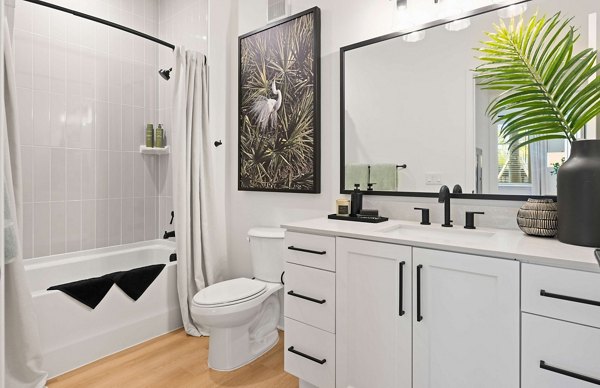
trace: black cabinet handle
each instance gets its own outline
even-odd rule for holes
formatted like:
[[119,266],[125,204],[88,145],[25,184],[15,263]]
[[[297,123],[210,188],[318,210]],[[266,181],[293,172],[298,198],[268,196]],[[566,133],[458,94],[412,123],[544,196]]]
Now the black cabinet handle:
[[405,261],[403,261],[399,263],[399,316],[402,316],[406,313],[403,309],[403,268],[405,264]]
[[298,248],[293,246],[289,246],[288,249],[291,250],[307,253],[315,254],[320,255],[325,255],[326,253],[326,251],[316,251],[302,248]]
[[421,271],[423,267],[423,265],[417,265],[417,321],[420,322],[423,320],[423,316],[421,314]]
[[294,349],[294,346],[292,346],[288,348],[288,351],[295,354],[305,358],[322,365],[325,363],[326,363],[326,359],[323,359],[321,360]]
[[563,300],[579,303],[592,305],[600,307],[600,301],[598,301],[586,299],[574,297],[551,293],[547,292],[543,289],[539,291],[541,296]]
[[287,294],[291,296],[292,296],[306,300],[319,304],[323,304],[327,301],[324,299],[320,300],[306,296],[299,294],[296,293],[292,290],[287,293]]
[[593,384],[600,385],[600,379],[590,377],[573,372],[555,367],[547,364],[542,360],[540,360],[540,368],[546,370],[556,373],[574,378],[580,380],[592,383]]

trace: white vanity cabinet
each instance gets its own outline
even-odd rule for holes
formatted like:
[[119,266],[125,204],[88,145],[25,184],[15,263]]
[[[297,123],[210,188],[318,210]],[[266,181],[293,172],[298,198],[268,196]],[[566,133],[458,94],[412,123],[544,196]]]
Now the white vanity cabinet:
[[300,378],[302,387],[313,386],[321,388],[335,388],[335,367],[336,363],[335,344],[335,318],[336,298],[335,291],[336,277],[335,270],[336,254],[335,237],[331,237],[291,232],[286,232],[285,241],[284,287],[285,343],[284,370]]
[[522,264],[522,388],[585,388],[598,387],[600,383],[600,274],[531,264]]
[[412,368],[411,247],[343,238],[337,238],[336,245],[337,258],[336,263],[336,293],[337,297],[336,316],[336,387],[411,387]]
[[514,261],[427,249],[413,248],[413,388],[464,388],[469,387],[502,388],[519,387],[519,325],[519,263]]

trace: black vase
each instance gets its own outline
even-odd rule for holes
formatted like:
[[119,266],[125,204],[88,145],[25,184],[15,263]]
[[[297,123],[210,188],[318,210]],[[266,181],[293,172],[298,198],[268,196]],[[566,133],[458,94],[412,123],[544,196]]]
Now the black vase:
[[564,243],[583,246],[600,247],[600,140],[579,140],[572,143],[571,156],[558,170],[557,184],[558,204],[558,239]]

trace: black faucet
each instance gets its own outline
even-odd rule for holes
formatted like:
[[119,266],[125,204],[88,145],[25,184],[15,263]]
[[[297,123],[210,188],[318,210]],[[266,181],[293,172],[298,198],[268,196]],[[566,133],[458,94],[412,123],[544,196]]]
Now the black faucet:
[[450,202],[451,194],[449,188],[444,184],[440,189],[439,193],[438,202],[440,203],[444,203],[444,222],[441,227],[453,227],[452,222],[450,214]]
[[169,232],[165,231],[163,237],[163,239],[168,239],[172,237],[175,237],[175,231],[173,231]]

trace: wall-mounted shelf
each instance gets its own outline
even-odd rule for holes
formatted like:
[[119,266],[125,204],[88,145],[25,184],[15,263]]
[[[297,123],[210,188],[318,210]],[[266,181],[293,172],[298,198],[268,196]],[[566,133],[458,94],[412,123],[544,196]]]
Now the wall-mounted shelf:
[[143,154],[156,155],[165,155],[170,153],[170,147],[166,146],[162,148],[152,147],[147,147],[143,145],[140,145],[140,147],[139,152]]

